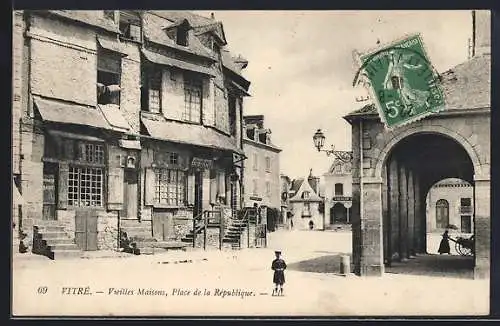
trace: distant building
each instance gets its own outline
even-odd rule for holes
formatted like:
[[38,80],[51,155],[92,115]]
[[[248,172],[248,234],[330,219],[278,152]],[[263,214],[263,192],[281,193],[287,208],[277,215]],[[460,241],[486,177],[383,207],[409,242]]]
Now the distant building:
[[244,175],[243,179],[244,189],[244,207],[251,207],[256,203],[264,208],[261,215],[266,216],[266,207],[272,208],[279,211],[281,207],[280,174],[280,169],[279,154],[281,150],[271,142],[271,130],[264,127],[264,115],[253,115],[251,116],[244,116],[243,141],[243,150],[247,158],[244,162]]
[[444,232],[445,228],[455,230],[461,233],[472,234],[474,229],[473,220],[473,188],[471,184],[461,179],[445,179],[432,186],[427,196],[426,206],[427,216],[427,232]]
[[352,200],[352,152],[341,152],[335,159],[328,172],[324,174],[325,182],[324,190],[325,188],[325,227],[336,224],[350,223]]
[[277,222],[280,224],[284,224],[288,227],[290,227],[289,223],[291,222],[287,220],[287,215],[289,211],[289,204],[290,206],[289,199],[289,193],[291,188],[292,182],[292,180],[286,175],[282,174],[280,175],[281,205],[281,211],[280,220]]
[[319,188],[320,182],[319,177],[313,176],[311,171],[307,178],[301,178],[293,180],[290,191],[289,208],[293,215],[293,223],[295,229],[310,229],[311,221],[312,223],[313,229],[324,229],[324,215],[321,209],[324,202],[323,198],[319,194]]

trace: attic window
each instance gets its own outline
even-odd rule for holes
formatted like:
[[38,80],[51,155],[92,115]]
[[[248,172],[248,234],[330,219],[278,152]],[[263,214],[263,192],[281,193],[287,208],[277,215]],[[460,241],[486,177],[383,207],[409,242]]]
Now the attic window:
[[302,195],[303,199],[307,199],[306,200],[310,198],[310,194],[309,191],[304,191]]
[[141,42],[141,19],[138,14],[131,11],[120,11],[119,28],[123,38],[139,42]]
[[188,30],[184,25],[183,27],[182,25],[178,27],[176,34],[176,43],[179,45],[183,46],[187,46],[188,44]]

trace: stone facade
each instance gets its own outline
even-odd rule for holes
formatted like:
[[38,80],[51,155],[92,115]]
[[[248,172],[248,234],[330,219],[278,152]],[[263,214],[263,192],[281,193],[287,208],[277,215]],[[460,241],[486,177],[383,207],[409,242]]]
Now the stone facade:
[[427,229],[428,233],[436,232],[441,233],[447,228],[454,230],[464,236],[468,236],[472,235],[474,229],[474,225],[472,217],[474,204],[473,199],[473,189],[472,185],[464,181],[456,179],[448,179],[440,182],[432,187],[427,194],[426,203]]
[[339,223],[349,223],[352,204],[352,152],[346,152],[345,159],[336,158],[327,173],[324,174],[325,186],[324,185],[325,190],[324,194],[325,200],[325,227]]
[[[425,253],[425,197],[432,185],[439,181],[450,177],[462,179],[474,185],[474,211],[475,263],[474,276],[478,278],[489,277],[490,237],[490,154],[490,55],[482,53],[442,74],[442,86],[445,93],[447,106],[446,110],[405,126],[389,130],[384,129],[373,106],[369,105],[346,116],[352,127],[353,167],[353,204],[352,215],[354,272],[362,276],[379,275],[384,272],[384,265],[410,258],[416,254]],[[480,39],[483,31],[476,29],[475,35]],[[489,15],[488,11],[478,11],[477,15]]]
[[271,130],[264,128],[264,116],[244,116],[245,126],[244,126],[243,149],[247,158],[244,163],[245,170],[244,181],[245,192],[244,203],[244,207],[252,207],[254,203],[268,207],[278,209],[281,207],[280,174],[280,166],[279,153],[282,151],[272,143],[270,137]]
[[[179,240],[190,231],[194,214],[222,205],[236,210],[241,207],[242,166],[234,162],[242,155],[242,121],[243,99],[250,84],[240,72],[245,67],[236,65],[227,50],[223,59],[219,52],[227,43],[224,38],[216,38],[210,28],[200,30],[200,23],[212,26],[213,18],[197,17],[197,25],[187,32],[188,44],[180,47],[163,28],[176,22],[179,13],[157,12],[114,11],[114,18],[99,11],[54,11],[15,11],[13,18],[13,158],[13,171],[23,197],[21,227],[33,240],[33,227],[47,220],[55,220],[73,237],[82,232],[88,237],[98,234],[88,249],[84,244],[83,250],[117,250],[118,231],[123,220],[129,228],[144,228],[151,237],[161,241]],[[200,121],[186,121],[186,75],[202,81],[197,100],[197,88],[191,92],[193,111],[199,109]],[[149,106],[150,78],[146,73],[152,68],[161,76],[159,90],[159,112],[153,112]],[[139,37],[119,28],[122,17],[136,17]],[[198,34],[208,43],[218,42],[218,47],[207,47],[198,40]],[[171,122],[175,122],[178,132],[166,134]],[[103,103],[103,94],[118,101],[111,103]],[[168,197],[172,191],[175,182],[175,205]],[[145,50],[154,52],[153,58],[145,56]],[[194,175],[197,171],[202,177],[196,181]],[[14,202],[12,207],[16,214],[18,203]],[[193,130],[199,133],[193,137]]]
[[325,226],[325,217],[323,207],[324,209],[324,199],[319,196],[320,180],[319,182],[319,177],[312,176],[312,170],[310,174],[307,178],[301,178],[293,180],[292,183],[289,196],[289,210],[293,215],[293,229],[310,230],[324,230]]

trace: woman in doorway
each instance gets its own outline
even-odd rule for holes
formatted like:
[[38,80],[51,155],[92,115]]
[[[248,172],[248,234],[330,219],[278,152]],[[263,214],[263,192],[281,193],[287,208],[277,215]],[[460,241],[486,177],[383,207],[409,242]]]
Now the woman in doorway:
[[442,237],[442,239],[439,246],[438,252],[439,254],[443,254],[445,253],[450,254],[449,238],[448,231],[447,229],[443,234]]

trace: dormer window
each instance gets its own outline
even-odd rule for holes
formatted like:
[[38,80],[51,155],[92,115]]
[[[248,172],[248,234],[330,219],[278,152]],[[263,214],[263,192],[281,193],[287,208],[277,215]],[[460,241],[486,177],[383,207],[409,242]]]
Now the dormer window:
[[141,42],[142,39],[141,34],[141,20],[140,15],[132,11],[120,11],[119,26],[120,31],[123,38],[134,41]]
[[188,29],[183,27],[182,25],[177,29],[176,38],[176,43],[179,45],[183,46],[187,46],[188,44]]

